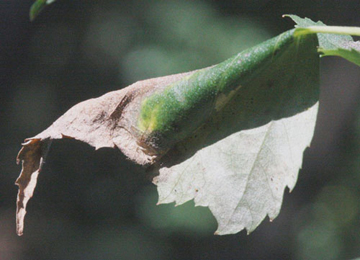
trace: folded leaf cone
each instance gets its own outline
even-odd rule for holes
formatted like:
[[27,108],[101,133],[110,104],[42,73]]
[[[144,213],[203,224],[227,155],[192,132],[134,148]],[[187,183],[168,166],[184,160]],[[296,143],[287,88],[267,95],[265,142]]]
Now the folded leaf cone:
[[[295,176],[283,182],[276,187],[279,191],[275,197],[276,203],[264,202],[259,197],[259,203],[269,203],[272,209],[266,207],[251,225],[247,223],[220,233],[235,233],[245,227],[252,231],[268,213],[272,219],[277,216],[280,207],[285,186],[294,187],[296,180],[297,172],[301,164],[302,152],[310,143],[315,123],[319,90],[319,56],[316,51],[317,41],[316,35],[306,35],[294,37],[294,30],[290,30],[253,48],[246,50],[231,58],[217,65],[196,71],[140,81],[126,88],[108,93],[98,98],[85,101],[76,105],[57,120],[47,129],[34,137],[26,139],[17,159],[22,162],[23,169],[17,181],[19,187],[17,217],[17,233],[22,235],[26,203],[33,194],[37,177],[50,142],[54,139],[71,138],[85,142],[98,149],[102,147],[117,147],[130,159],[141,165],[154,165],[161,175],[154,181],[159,185],[160,202],[176,201],[179,205],[197,195],[188,196],[187,191],[177,194],[184,199],[181,200],[171,192],[160,190],[163,184],[174,188],[173,184],[167,182],[169,175],[176,176],[176,165],[183,173],[182,162],[186,162],[199,151],[218,143],[235,133],[260,127],[273,121],[295,116],[314,107],[311,111],[311,123],[303,125],[306,136],[296,154]],[[197,205],[209,206],[222,227],[235,220],[228,217],[217,215],[214,204],[203,201]],[[191,189],[204,196],[201,185]],[[191,172],[193,176],[201,176],[203,172]]]

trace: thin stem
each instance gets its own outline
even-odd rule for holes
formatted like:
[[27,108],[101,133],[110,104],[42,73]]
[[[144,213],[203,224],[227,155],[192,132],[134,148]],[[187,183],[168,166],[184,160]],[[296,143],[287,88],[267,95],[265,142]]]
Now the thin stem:
[[297,28],[294,33],[295,36],[299,36],[314,33],[327,33],[336,34],[349,35],[360,36],[360,27],[354,27],[336,26],[308,26],[310,27],[301,28]]

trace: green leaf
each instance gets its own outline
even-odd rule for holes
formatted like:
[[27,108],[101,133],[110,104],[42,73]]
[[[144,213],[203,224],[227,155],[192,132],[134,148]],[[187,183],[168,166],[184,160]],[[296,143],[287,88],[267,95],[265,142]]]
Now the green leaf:
[[321,22],[314,22],[307,18],[301,18],[295,15],[286,15],[297,23],[297,28],[294,34],[297,35],[302,35],[306,34],[317,33],[319,41],[319,46],[318,50],[322,57],[325,56],[338,56],[346,59],[360,66],[360,42],[354,42],[352,37],[350,35],[360,36],[360,27],[329,26],[327,26]]
[[[220,69],[225,82],[237,82],[241,87],[232,87],[236,92],[228,102],[189,137],[176,145],[174,153],[168,153],[168,157],[190,154],[183,159],[173,162],[167,158],[163,159],[159,176],[153,180],[158,187],[159,203],[169,203],[174,202],[178,205],[194,199],[196,206],[208,206],[219,224],[216,234],[234,234],[245,228],[251,233],[268,214],[271,221],[277,216],[280,210],[285,187],[294,188],[302,161],[303,150],[311,143],[317,114],[319,85],[319,58],[316,52],[317,38],[310,35],[293,37],[292,30],[239,55],[238,60],[242,67],[240,81],[230,76],[223,70],[216,66],[207,71],[213,71],[210,75],[216,74],[213,70]],[[271,63],[266,63],[266,56],[257,56],[263,48],[269,50],[268,54],[271,58]],[[211,79],[208,84],[218,85],[217,80]],[[245,77],[250,70],[254,76]],[[237,61],[228,61],[229,67]],[[246,61],[244,57],[257,57]],[[276,48],[278,55],[271,55]],[[195,117],[188,120],[196,123]],[[200,79],[206,79],[203,75]],[[288,41],[288,37],[293,41]]]
[[342,45],[343,48],[336,49],[332,50],[329,50],[320,48],[319,50],[323,55],[321,56],[338,56],[344,58],[357,65],[360,66],[360,42],[347,42]]
[[[279,59],[295,42],[299,43],[302,39],[294,39],[293,35],[293,31],[289,31],[262,44],[243,52],[224,62],[210,68],[200,70],[184,78],[169,85],[162,89],[156,89],[153,93],[142,100],[137,122],[133,127],[138,130],[138,135],[141,136],[141,143],[149,152],[154,151],[158,154],[166,153],[170,149],[178,142],[187,137],[206,122],[210,116],[221,111],[228,102],[233,99],[236,94],[245,91],[242,89],[260,75],[266,69],[273,65],[275,61]],[[272,85],[279,80],[272,79],[274,82],[263,83],[268,85]],[[289,108],[289,113],[293,112],[293,108]],[[267,101],[268,100],[264,100],[264,108]],[[264,80],[272,81],[269,78]],[[244,122],[240,125],[244,126]],[[233,121],[234,115],[231,120]]]
[[35,4],[34,2],[30,9],[30,20],[33,21],[40,13],[45,7],[47,5],[53,3],[51,2],[55,2],[55,0],[36,0]]
[[245,227],[250,233],[268,214],[273,220],[279,212],[285,187],[293,188],[301,165],[303,150],[310,144],[315,124],[319,91],[319,56],[316,50],[318,42],[315,34],[294,37],[293,29],[250,49],[244,51],[232,58],[215,66],[196,71],[141,81],[121,90],[108,93],[98,98],[81,102],[68,111],[47,129],[33,138],[27,139],[18,155],[18,162],[22,161],[23,169],[17,181],[19,192],[17,203],[17,232],[22,235],[26,203],[32,196],[46,151],[52,139],[74,138],[96,147],[117,147],[132,160],[142,165],[151,165],[160,175],[153,181],[158,185],[159,203],[168,203],[174,201],[179,205],[193,198],[196,205],[208,206],[219,223],[217,234],[237,233]]
[[[340,56],[360,65],[359,46],[348,34],[359,34],[359,28],[325,26],[320,22],[315,23],[310,20],[291,15],[297,27],[214,66],[200,70],[141,81],[121,90],[108,93],[98,98],[85,101],[74,106],[44,131],[34,137],[26,139],[17,159],[23,168],[16,183],[19,187],[17,202],[17,234],[22,235],[27,202],[32,197],[41,168],[52,139],[73,138],[87,143],[98,149],[102,147],[117,147],[130,159],[142,165],[150,165],[159,175],[154,179],[159,195],[159,203],[169,203],[174,202],[178,205],[193,199],[196,205],[209,207],[218,222],[217,234],[233,234],[245,229],[249,232],[253,231],[267,215],[272,220],[279,214],[285,187],[294,188],[302,161],[303,152],[310,143],[314,132],[319,99],[319,54]],[[47,5],[54,0],[37,0],[31,10],[31,20]]]

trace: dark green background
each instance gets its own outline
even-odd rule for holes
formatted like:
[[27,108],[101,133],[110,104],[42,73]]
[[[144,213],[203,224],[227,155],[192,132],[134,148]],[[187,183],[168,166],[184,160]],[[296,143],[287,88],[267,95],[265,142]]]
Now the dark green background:
[[85,144],[67,140],[54,143],[38,182],[34,197],[29,203],[24,237],[17,237],[15,233],[15,204],[17,187],[13,185],[21,167],[15,164],[15,157],[24,138],[33,136],[47,127],[58,117],[76,103],[128,85],[140,79],[187,71],[216,64],[244,49],[294,27],[290,19],[282,19],[281,14],[292,13],[331,25],[347,25],[360,26],[360,1],[313,0],[309,1],[273,1],[269,0],[241,1],[141,1],[59,0],[47,8],[33,23],[29,23],[28,12],[32,1],[4,0],[0,2],[0,99],[0,259],[323,259],[352,259],[360,256],[360,106],[360,68],[338,58],[324,58],[321,63],[321,92],[319,118],[312,146],[306,152],[296,188],[289,195],[287,190],[279,217],[271,224],[267,219],[249,237],[244,232],[228,236],[212,236],[217,224],[207,209],[193,208],[191,203],[175,208],[171,205],[155,206],[157,198],[155,185],[151,184],[150,177],[142,168],[128,161],[119,151],[107,149],[97,151]]

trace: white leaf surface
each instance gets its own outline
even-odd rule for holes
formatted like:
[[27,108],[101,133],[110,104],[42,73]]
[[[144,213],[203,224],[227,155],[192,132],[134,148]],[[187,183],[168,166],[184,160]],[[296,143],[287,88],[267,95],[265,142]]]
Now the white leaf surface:
[[216,234],[229,234],[236,233],[245,228],[249,232],[253,231],[267,215],[272,220],[279,214],[285,187],[292,189],[295,185],[298,173],[302,163],[303,152],[310,143],[314,132],[318,102],[309,109],[290,117],[270,122],[260,127],[235,133],[217,142],[198,151],[191,157],[181,163],[168,168],[164,167],[160,169],[160,175],[155,178],[154,182],[158,187],[159,203],[169,203],[174,202],[178,205],[194,199],[196,206],[208,206],[218,222],[218,227]]

